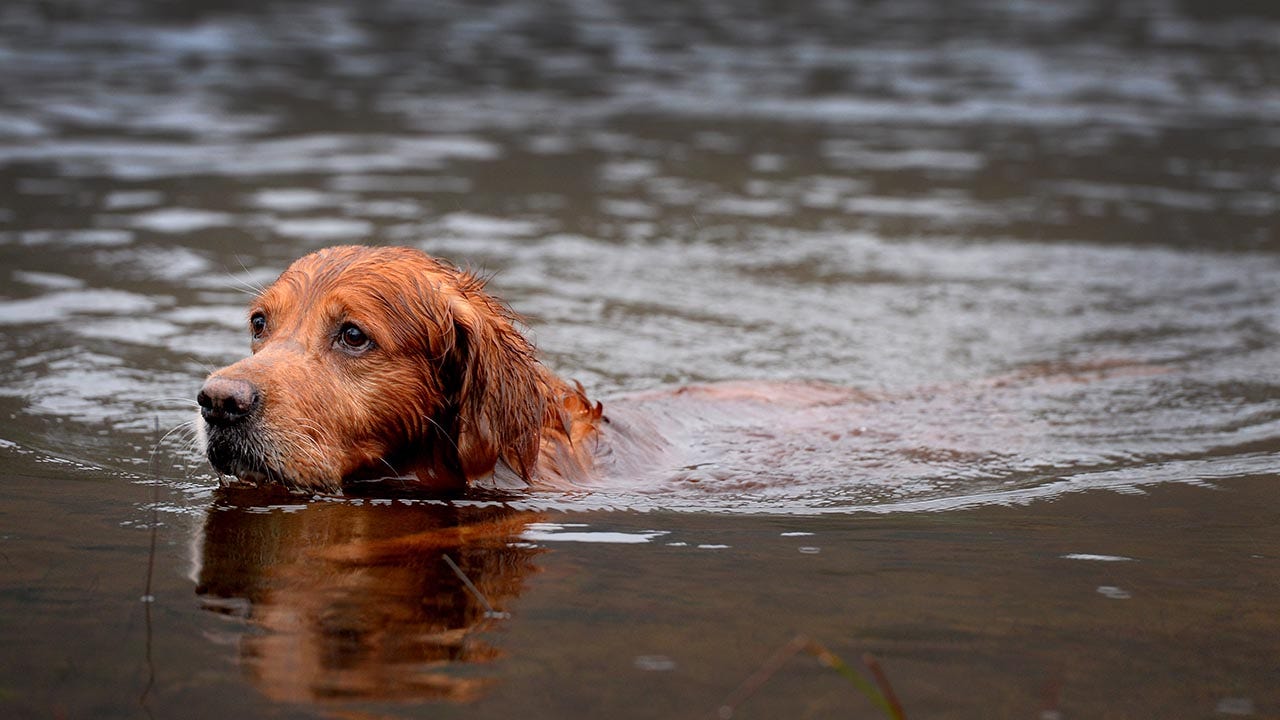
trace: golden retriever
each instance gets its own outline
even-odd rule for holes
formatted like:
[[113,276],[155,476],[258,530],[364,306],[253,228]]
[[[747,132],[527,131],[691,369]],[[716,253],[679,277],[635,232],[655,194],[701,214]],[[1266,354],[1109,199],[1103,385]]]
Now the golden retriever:
[[248,316],[252,355],[209,376],[198,393],[204,449],[215,470],[254,483],[277,483],[296,490],[338,492],[345,482],[387,477],[410,478],[426,492],[451,493],[498,474],[533,484],[578,483],[593,475],[603,417],[601,404],[590,402],[579,385],[563,381],[540,363],[534,348],[515,326],[515,316],[486,290],[481,279],[419,251],[401,247],[342,246],[324,249],[297,260],[253,302]]
[[[397,479],[414,492],[457,494],[477,485],[493,488],[574,488],[595,480],[699,482],[706,477],[728,487],[767,484],[763,469],[785,478],[815,474],[821,467],[837,478],[863,471],[847,460],[887,449],[911,462],[932,445],[982,458],[1018,437],[987,437],[976,431],[956,438],[956,429],[934,420],[967,408],[992,422],[991,402],[1050,384],[1166,372],[1166,368],[1116,360],[1031,366],[1005,376],[885,397],[836,386],[793,382],[741,382],[658,390],[611,400],[608,412],[576,383],[566,382],[547,369],[516,326],[517,318],[473,275],[411,248],[344,246],[321,250],[297,260],[252,302],[248,317],[253,355],[210,375],[199,392],[201,442],[214,469],[253,484],[282,486],[296,491],[337,493],[368,480]],[[864,424],[879,427],[877,437],[863,437]]]

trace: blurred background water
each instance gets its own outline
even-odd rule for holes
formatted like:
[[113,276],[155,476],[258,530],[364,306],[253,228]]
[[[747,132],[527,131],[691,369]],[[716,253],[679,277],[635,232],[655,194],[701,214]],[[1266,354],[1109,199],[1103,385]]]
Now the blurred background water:
[[[517,505],[563,522],[736,539],[715,559],[639,551],[626,559],[690,608],[749,598],[774,633],[748,615],[667,616],[626,585],[603,581],[617,548],[538,555],[552,578],[520,601],[549,626],[512,625],[498,690],[480,699],[479,714],[564,713],[519,693],[541,684],[580,701],[568,677],[620,656],[626,669],[598,678],[589,714],[663,716],[707,711],[794,629],[834,636],[829,604],[867,583],[893,589],[845,616],[866,644],[907,666],[908,703],[937,717],[1033,716],[1046,679],[1014,680],[1027,663],[1072,687],[1088,718],[1277,713],[1274,602],[1279,600],[1273,491],[1280,441],[1280,12],[1264,1],[984,2],[283,2],[51,2],[0,6],[0,353],[0,522],[5,640],[0,699],[20,716],[134,716],[146,677],[132,643],[143,625],[134,589],[146,570],[150,529],[159,528],[161,574],[173,589],[156,646],[171,646],[175,674],[141,705],[199,701],[220,712],[311,714],[313,697],[231,694],[245,680],[231,670],[191,672],[208,658],[247,658],[214,642],[190,590],[214,586],[264,612],[283,603],[207,576],[210,548],[239,555],[295,526],[257,526],[269,506],[214,498],[215,477],[178,437],[159,437],[189,419],[201,377],[245,353],[244,295],[304,252],[335,243],[408,244],[495,275],[491,287],[523,314],[549,365],[601,397],[679,383],[737,379],[821,380],[893,396],[858,421],[859,436],[823,460],[760,468],[765,487],[528,496]],[[1097,535],[1137,543],[1149,562],[1109,565],[1153,574],[1166,624],[1148,629],[1151,606],[1116,620],[1054,605],[1072,574],[1047,557],[1084,552]],[[1055,631],[1024,642],[954,607],[922,613],[930,585],[986,576],[1008,615]],[[654,709],[627,677],[636,616],[662,616],[667,655],[694,683],[649,688],[680,706]],[[818,576],[770,555],[777,531],[830,533]],[[985,380],[1040,368],[1085,368],[1102,363],[1138,369],[1069,382],[990,387]],[[830,711],[810,675],[781,680],[773,716]],[[569,588],[596,587],[604,611],[577,622],[554,614],[567,575]],[[299,517],[340,525],[390,523],[375,512],[285,503]],[[760,580],[792,573],[813,591],[805,602],[777,600]],[[592,628],[616,633],[585,655],[556,650],[554,637],[598,637]],[[402,529],[462,521],[424,508],[387,525]],[[986,649],[994,664],[946,654],[958,635]],[[200,545],[210,526],[231,516],[245,524],[213,535],[259,540]],[[1132,661],[1161,677],[1117,686],[1117,669]],[[981,561],[968,551],[1006,531],[1003,553]],[[1064,547],[1027,557],[1036,525]],[[233,633],[288,632],[249,613]],[[714,563],[707,582],[679,585],[697,563]],[[565,665],[565,676],[540,676],[533,659]],[[1137,637],[1124,651],[1109,644],[1119,626]],[[86,617],[106,635],[85,652]],[[923,577],[894,586],[904,562]],[[854,561],[866,542],[888,553]],[[883,601],[904,610],[879,621]]]

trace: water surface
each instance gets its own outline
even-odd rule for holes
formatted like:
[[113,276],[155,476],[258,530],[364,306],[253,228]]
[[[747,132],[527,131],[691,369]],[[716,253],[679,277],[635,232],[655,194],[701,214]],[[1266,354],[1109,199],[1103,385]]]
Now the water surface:
[[[1032,2],[694,5],[679,2],[266,4],[6,3],[0,16],[0,374],[0,708],[14,717],[421,715],[705,717],[797,632],[854,662],[866,651],[879,658],[911,717],[1265,717],[1280,713],[1276,477],[1280,432],[1280,65],[1280,16],[1261,3],[1100,3]],[[811,439],[778,456],[756,451],[775,429],[747,419],[705,439],[728,459],[654,484],[626,483],[575,494],[532,492],[499,503],[279,497],[225,493],[186,438],[201,377],[247,352],[246,296],[305,251],[345,242],[409,244],[495,276],[490,286],[522,313],[548,364],[604,400],[681,384],[743,379],[837,383],[876,398],[856,411],[817,419]],[[835,673],[800,655],[740,707],[741,716],[871,716],[875,708]]]

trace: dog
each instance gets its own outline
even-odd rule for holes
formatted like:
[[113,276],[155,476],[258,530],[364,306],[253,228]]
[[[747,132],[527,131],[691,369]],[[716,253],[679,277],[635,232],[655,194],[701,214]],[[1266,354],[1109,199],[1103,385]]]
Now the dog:
[[247,316],[252,355],[209,376],[198,393],[204,451],[215,470],[255,484],[275,483],[300,491],[339,492],[345,483],[388,477],[402,478],[431,493],[457,493],[486,478],[549,485],[581,482],[592,476],[604,418],[601,404],[590,401],[579,384],[563,381],[541,363],[534,348],[516,327],[517,316],[487,291],[482,278],[411,248],[345,246],[322,249],[297,260],[254,300]]
[[[872,472],[885,462],[911,465],[940,452],[952,462],[977,463],[1011,449],[1027,433],[1021,394],[1048,386],[1166,370],[1122,361],[1032,366],[998,378],[885,395],[818,383],[749,381],[655,390],[612,399],[608,409],[544,366],[509,308],[489,293],[482,278],[412,248],[342,246],[318,251],[298,259],[253,301],[247,316],[252,355],[210,375],[199,392],[198,435],[213,468],[244,483],[285,487],[296,492],[333,493],[385,487],[387,479],[411,493],[454,495],[472,490],[571,489],[630,483],[633,488],[714,487],[730,490],[840,481]],[[944,417],[983,417],[983,423],[956,427],[935,420]]]

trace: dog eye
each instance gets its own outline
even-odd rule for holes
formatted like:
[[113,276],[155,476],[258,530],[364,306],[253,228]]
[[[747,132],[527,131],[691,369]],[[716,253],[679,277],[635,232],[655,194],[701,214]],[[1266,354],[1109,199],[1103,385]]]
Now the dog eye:
[[253,339],[258,339],[262,337],[266,330],[267,323],[264,313],[258,312],[252,315],[249,322],[251,332]]
[[345,323],[340,327],[338,335],[338,342],[344,347],[349,350],[362,351],[368,349],[371,344],[370,338],[357,326],[351,323]]

